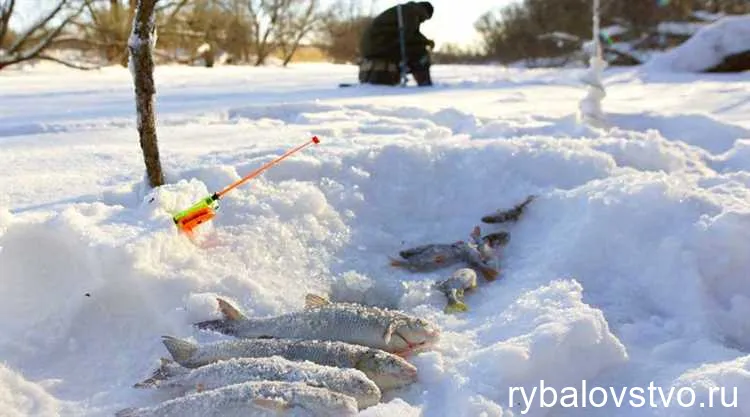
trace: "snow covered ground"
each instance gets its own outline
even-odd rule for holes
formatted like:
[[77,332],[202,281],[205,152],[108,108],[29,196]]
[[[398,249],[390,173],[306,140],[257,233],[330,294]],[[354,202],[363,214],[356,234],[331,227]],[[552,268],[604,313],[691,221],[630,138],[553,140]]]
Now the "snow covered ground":
[[[573,70],[511,70],[495,67],[435,67],[440,85],[432,89],[363,87],[337,88],[339,82],[354,82],[355,68],[329,65],[298,65],[288,69],[159,67],[157,73],[160,149],[169,184],[152,193],[144,189],[130,74],[122,67],[87,73],[47,66],[0,75],[0,416],[107,416],[124,407],[156,403],[160,394],[133,389],[167,354],[159,339],[165,334],[205,341],[219,337],[195,331],[192,322],[216,316],[214,295],[228,297],[250,315],[263,316],[301,309],[305,292],[328,294],[334,299],[396,307],[439,322],[444,334],[436,350],[413,357],[421,381],[362,412],[362,416],[744,416],[750,414],[750,140],[750,81],[743,75],[689,75],[614,69],[604,73],[608,95],[603,104],[611,129],[599,131],[577,125],[574,113],[585,92]],[[472,311],[452,317],[443,314],[444,299],[429,286],[453,271],[413,274],[389,267],[388,258],[407,246],[464,239],[482,216],[520,202],[531,193],[539,196],[519,223],[507,227],[512,237],[501,258],[502,278],[466,297]],[[292,157],[226,197],[216,221],[201,228],[197,246],[177,233],[169,215],[230,182],[316,134],[323,142]],[[528,410],[518,390],[511,399],[509,387],[540,388],[541,381],[564,396],[564,387],[603,387],[610,398],[601,409],[602,393],[550,407],[543,407],[537,394]],[[725,387],[727,404],[737,386],[736,407],[723,408],[718,392],[709,411],[710,388]],[[683,408],[669,389],[694,388],[695,405]],[[611,395],[629,389],[621,408]],[[645,390],[645,404],[632,395],[634,386]],[[649,402],[649,383],[658,390]]]
[[690,38],[682,44],[663,53],[657,54],[647,65],[648,67],[666,69],[673,71],[688,72],[702,72],[715,67],[720,64],[729,56],[746,52],[750,49],[750,15],[739,15],[735,16],[726,16],[706,25],[702,23],[660,24],[660,31],[664,33],[691,34]]

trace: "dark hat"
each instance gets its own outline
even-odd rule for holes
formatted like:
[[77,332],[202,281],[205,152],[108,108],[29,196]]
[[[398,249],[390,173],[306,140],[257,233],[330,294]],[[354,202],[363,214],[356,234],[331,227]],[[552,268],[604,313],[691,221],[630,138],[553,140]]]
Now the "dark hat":
[[434,10],[433,6],[430,2],[424,1],[420,2],[418,2],[418,5],[422,6],[427,12],[427,19],[430,19],[433,15]]

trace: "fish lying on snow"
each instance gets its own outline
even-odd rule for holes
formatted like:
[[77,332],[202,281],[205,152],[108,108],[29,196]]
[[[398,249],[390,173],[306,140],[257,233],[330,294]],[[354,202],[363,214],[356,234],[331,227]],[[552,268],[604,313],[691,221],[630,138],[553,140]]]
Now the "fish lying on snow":
[[494,213],[481,217],[482,222],[491,224],[511,222],[517,222],[521,218],[525,211],[527,206],[536,199],[536,195],[529,195],[524,201],[516,205],[512,209],[506,210],[498,210]]
[[465,291],[473,289],[477,287],[477,276],[475,271],[469,268],[462,268],[457,270],[446,280],[436,283],[435,287],[442,292],[448,298],[448,302],[444,310],[445,313],[455,313],[468,311],[468,306],[464,303],[463,298]]
[[460,241],[452,243],[443,243],[427,244],[400,251],[399,256],[403,259],[391,259],[391,266],[403,268],[416,272],[428,272],[460,263],[465,263],[481,272],[486,280],[491,281],[496,279],[499,272],[487,262],[491,259],[492,247],[507,243],[508,234],[503,232],[493,234],[483,237],[479,236],[480,230],[476,226],[471,236],[472,242]]
[[308,417],[342,417],[355,416],[358,412],[354,398],[322,388],[312,387],[303,383],[277,382],[264,381],[242,383],[180,397],[149,407],[124,409],[116,413],[116,417],[209,417],[213,416],[220,417],[281,416]]
[[257,358],[237,358],[213,363],[193,369],[184,367],[171,360],[162,358],[161,365],[150,378],[135,385],[136,388],[158,388],[179,390],[181,395],[196,389],[200,391],[214,389],[243,382],[254,381],[302,382],[312,386],[329,389],[355,398],[360,409],[379,404],[381,397],[381,392],[377,385],[362,372],[352,368],[340,368],[322,365],[307,361],[291,361],[278,356]]
[[273,339],[240,339],[220,341],[201,345],[169,336],[163,336],[163,343],[175,361],[181,365],[190,368],[196,368],[219,361],[235,358],[252,358],[278,356],[294,361],[309,361],[322,365],[343,368],[353,368],[361,371],[383,391],[403,387],[416,381],[417,371],[414,366],[399,356],[377,349],[340,342],[305,340]]
[[268,318],[247,318],[236,308],[223,299],[217,299],[224,318],[196,323],[197,328],[217,331],[224,334],[245,338],[279,338],[338,341],[366,346],[404,355],[416,351],[425,349],[436,342],[439,336],[439,331],[436,325],[425,320],[395,311],[357,304],[343,303],[332,303],[321,297],[309,293],[306,298],[306,304],[303,310]]

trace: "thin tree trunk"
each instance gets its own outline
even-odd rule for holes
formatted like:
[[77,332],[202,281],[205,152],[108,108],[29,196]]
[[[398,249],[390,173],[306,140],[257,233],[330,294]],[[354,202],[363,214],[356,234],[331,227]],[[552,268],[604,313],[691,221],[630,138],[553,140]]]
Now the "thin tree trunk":
[[133,29],[128,44],[130,55],[130,68],[134,82],[136,100],[137,124],[141,148],[143,153],[149,184],[153,188],[164,184],[164,180],[159,155],[155,123],[154,104],[155,85],[153,75],[154,68],[153,55],[153,49],[155,41],[155,16],[154,9],[156,0],[139,0],[133,23]]

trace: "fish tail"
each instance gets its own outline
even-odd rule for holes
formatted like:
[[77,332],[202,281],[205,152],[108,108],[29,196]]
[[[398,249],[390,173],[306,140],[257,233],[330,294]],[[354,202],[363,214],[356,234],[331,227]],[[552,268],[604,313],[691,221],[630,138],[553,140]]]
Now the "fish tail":
[[450,314],[468,311],[468,307],[461,299],[463,296],[463,290],[453,289],[446,294],[448,299],[448,303],[444,309],[445,314]]
[[463,302],[455,299],[449,301],[444,310],[445,314],[453,314],[458,313],[465,312],[469,310],[468,306]]
[[162,336],[162,341],[168,351],[176,362],[182,365],[189,360],[198,350],[198,345],[188,341],[170,336]]
[[162,381],[168,378],[169,374],[169,370],[168,367],[174,362],[170,360],[165,358],[161,358],[160,366],[156,369],[150,377],[144,380],[133,385],[134,388],[153,388],[157,386]]
[[136,417],[137,415],[137,410],[138,409],[130,407],[132,408],[126,408],[119,411],[115,413],[115,417]]

